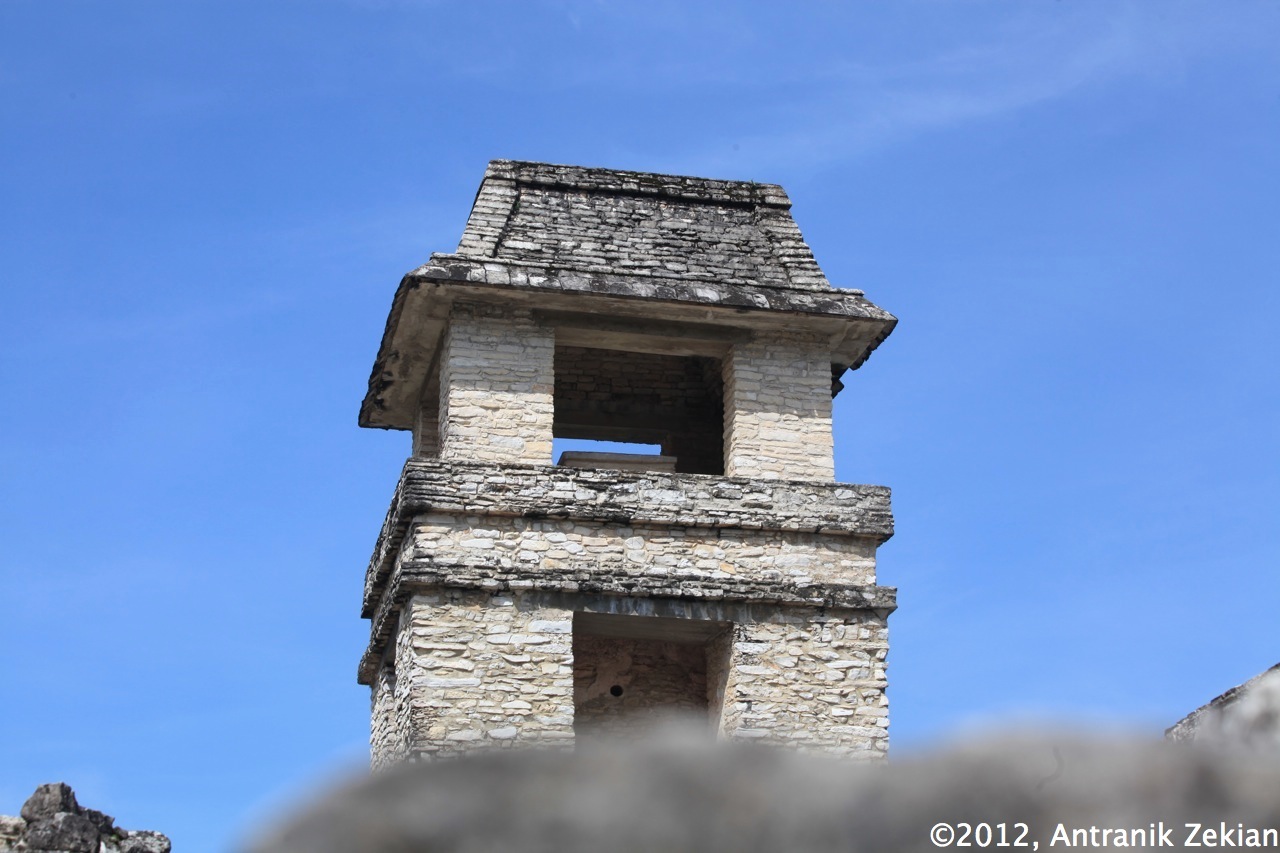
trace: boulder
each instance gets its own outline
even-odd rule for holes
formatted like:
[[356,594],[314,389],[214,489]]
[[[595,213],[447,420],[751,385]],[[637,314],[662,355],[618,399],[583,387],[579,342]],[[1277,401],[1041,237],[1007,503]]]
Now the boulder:
[[39,785],[23,805],[20,813],[23,818],[29,822],[51,817],[61,812],[76,813],[80,810],[74,793],[69,785],[58,782]]
[[28,849],[35,851],[58,851],[58,853],[99,853],[100,833],[92,821],[82,815],[68,812],[59,812],[51,817],[29,822],[25,839]]
[[21,817],[0,816],[0,853],[16,853],[28,851],[47,851],[51,853],[171,853],[171,843],[167,837],[157,832],[145,831],[128,831],[116,826],[114,818],[100,811],[80,806],[71,787],[63,783],[41,784],[21,808]]

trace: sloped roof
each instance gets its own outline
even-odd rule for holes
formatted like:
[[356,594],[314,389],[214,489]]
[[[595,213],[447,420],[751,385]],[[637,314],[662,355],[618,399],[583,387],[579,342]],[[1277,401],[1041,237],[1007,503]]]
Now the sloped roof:
[[818,291],[831,289],[790,213],[790,200],[779,185],[498,160],[490,163],[456,254],[463,257],[535,264],[561,269]]
[[721,324],[760,329],[803,328],[831,336],[833,376],[860,365],[896,325],[896,318],[866,299],[862,291],[834,289],[818,265],[790,213],[790,199],[778,185],[494,159],[487,169],[456,252],[437,254],[401,279],[358,420],[362,426],[409,429],[453,298],[500,299],[528,304],[544,311],[593,315],[635,325],[655,322]]

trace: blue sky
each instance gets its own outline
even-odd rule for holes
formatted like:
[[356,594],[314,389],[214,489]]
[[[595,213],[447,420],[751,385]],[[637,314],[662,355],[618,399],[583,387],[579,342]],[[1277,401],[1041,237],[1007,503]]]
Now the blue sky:
[[900,316],[900,326],[836,400],[838,477],[893,486],[898,535],[881,549],[881,581],[900,588],[889,667],[893,744],[905,750],[1003,719],[1062,719],[1157,730],[1280,659],[1280,450],[1280,287],[1280,2],[1123,2],[552,2],[0,0],[0,375],[7,407],[0,428],[0,812],[14,813],[37,782],[61,779],[127,826],[168,831],[182,852],[224,850],[258,818],[334,769],[364,759],[369,694],[354,681],[367,624],[358,618],[362,573],[409,443],[407,435],[357,429],[356,414],[399,275],[456,243],[487,159],[506,157],[782,183],[827,275]]

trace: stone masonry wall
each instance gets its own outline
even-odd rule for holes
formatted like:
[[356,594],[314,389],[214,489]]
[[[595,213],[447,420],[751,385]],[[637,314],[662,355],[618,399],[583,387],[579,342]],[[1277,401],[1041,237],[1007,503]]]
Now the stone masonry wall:
[[441,369],[440,432],[441,458],[447,461],[507,462],[540,465],[550,464],[552,453],[554,332],[534,322],[528,313],[484,305],[455,305],[443,349]]
[[[402,612],[398,641],[397,682],[407,688],[409,753],[437,758],[479,747],[504,747],[525,743],[571,742],[573,736],[572,621],[569,612],[530,603],[518,596],[480,592],[441,591],[414,596]],[[374,733],[374,765],[396,757],[377,752],[392,740]]]
[[375,588],[389,570],[408,522],[423,512],[440,512],[464,516],[512,516],[569,518],[619,524],[624,519],[651,526],[737,528],[807,532],[863,537],[880,544],[893,534],[889,489],[883,487],[814,482],[805,483],[692,476],[654,472],[626,472],[568,468],[478,464],[443,464],[436,460],[412,459],[406,463],[371,559],[366,587],[366,606],[372,609]]
[[530,466],[419,461],[409,462],[366,576],[366,606],[372,630],[360,678],[374,689],[372,741],[375,765],[414,755],[431,756],[524,743],[568,742],[575,738],[575,722],[596,717],[628,735],[650,723],[648,712],[613,720],[608,712],[631,705],[671,706],[676,671],[646,649],[630,651],[632,674],[657,692],[610,705],[601,695],[579,696],[587,660],[574,655],[573,613],[676,619],[716,627],[713,640],[672,635],[656,621],[647,641],[702,644],[705,666],[689,678],[701,679],[693,701],[726,738],[755,739],[863,755],[880,755],[887,744],[884,619],[894,606],[893,590],[876,586],[875,547],[891,534],[887,490],[819,482],[748,481],[709,476],[589,471]]
[[[398,630],[372,688],[371,752],[375,769],[410,757],[417,725],[422,715],[415,717],[413,698],[415,691],[413,660],[413,632],[409,630]],[[401,614],[401,624],[407,624],[409,611],[407,607]]]
[[818,338],[800,335],[735,344],[724,364],[725,400],[725,472],[726,476],[768,479],[833,481],[834,459],[831,408],[830,356]]
[[396,676],[394,663],[381,667],[371,687],[371,731],[370,735],[371,753],[375,759],[375,768],[404,757],[405,752],[401,743],[401,733],[396,727]]
[[438,415],[439,398],[429,401],[423,401],[415,418],[412,434],[412,455],[416,457],[424,457],[431,458],[439,456],[440,448],[439,414]]
[[729,737],[787,744],[839,754],[884,754],[888,746],[888,716],[886,662],[889,634],[884,620],[870,612],[825,613],[809,610],[788,610],[767,621],[735,625],[721,729]]
[[[587,607],[591,612],[652,613],[653,603],[645,599],[561,598],[553,604],[545,595],[436,590],[414,595],[404,609],[397,640],[396,699],[375,716],[372,741],[375,767],[407,756],[442,757],[476,749],[573,742],[576,737],[628,737],[642,733],[669,710],[702,713],[723,738],[764,742],[859,756],[879,756],[887,751],[888,729],[886,663],[888,636],[884,618],[871,611],[706,603],[692,609],[690,617],[731,623],[731,629],[705,642],[621,639],[573,634],[572,607]],[[390,725],[406,733],[403,744],[385,730]],[[616,685],[624,689],[619,697],[608,692]]]
[[853,537],[782,531],[609,525],[604,523],[490,516],[460,517],[441,513],[418,516],[402,555],[404,559],[544,572],[552,576],[557,570],[587,567],[599,572],[668,572],[674,575],[712,580],[736,577],[785,579],[797,583],[871,584],[875,582],[875,546],[869,541]]

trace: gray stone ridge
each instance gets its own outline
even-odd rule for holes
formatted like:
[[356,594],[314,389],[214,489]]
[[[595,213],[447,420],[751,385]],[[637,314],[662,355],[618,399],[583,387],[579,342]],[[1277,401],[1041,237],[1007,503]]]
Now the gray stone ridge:
[[115,825],[114,818],[99,811],[80,806],[71,787],[63,783],[41,784],[22,806],[19,816],[0,816],[0,853],[23,853],[27,851],[48,851],[52,853],[171,853],[171,841],[159,832],[126,830]]
[[1232,688],[1191,713],[1166,730],[1166,738],[1176,741],[1203,740],[1280,748],[1280,663],[1244,683]]

